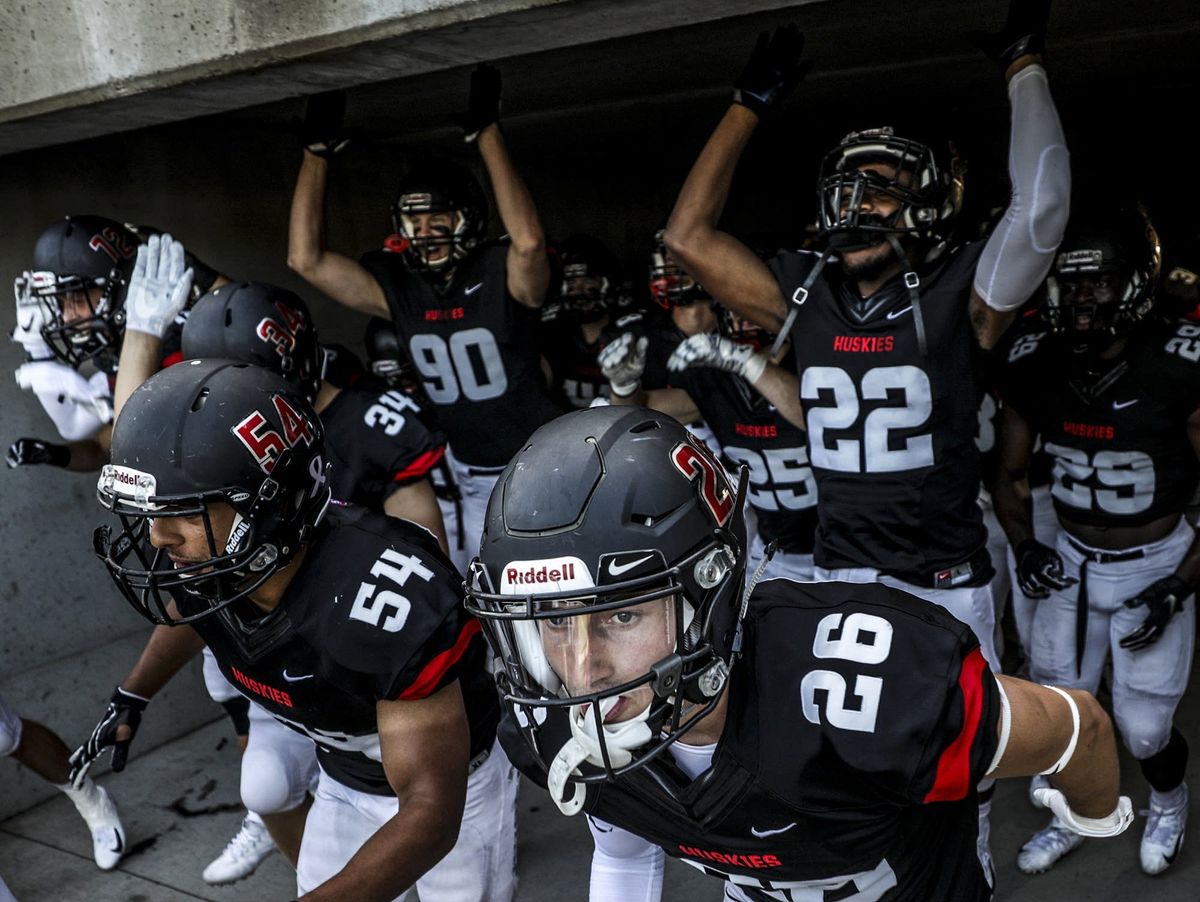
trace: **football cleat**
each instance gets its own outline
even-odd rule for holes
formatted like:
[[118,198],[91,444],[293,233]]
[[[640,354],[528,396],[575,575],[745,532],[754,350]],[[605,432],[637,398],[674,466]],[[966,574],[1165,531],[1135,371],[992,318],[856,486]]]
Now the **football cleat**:
[[261,820],[248,814],[243,820],[239,831],[229,842],[221,854],[204,869],[202,877],[206,883],[214,885],[232,882],[249,876],[275,847],[274,843]]
[[1186,786],[1184,786],[1182,800],[1179,805],[1169,808],[1159,807],[1152,796],[1146,825],[1140,845],[1140,861],[1142,869],[1147,875],[1157,875],[1166,870],[1175,860],[1184,839],[1189,799]]
[[93,854],[96,865],[103,870],[111,870],[117,865],[126,850],[126,837],[115,803],[105,789],[93,784],[91,788],[67,793],[91,832],[93,844]]
[[1084,837],[1068,830],[1057,817],[1052,819],[1049,825],[1037,833],[1026,843],[1022,846],[1017,859],[1017,866],[1024,874],[1038,874],[1047,871],[1061,858],[1078,847],[1083,843]]

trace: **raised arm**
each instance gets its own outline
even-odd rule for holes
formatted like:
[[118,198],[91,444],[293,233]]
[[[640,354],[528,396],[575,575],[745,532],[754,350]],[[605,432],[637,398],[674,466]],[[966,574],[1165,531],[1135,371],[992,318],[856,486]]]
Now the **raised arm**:
[[419,701],[381,701],[376,706],[383,767],[400,804],[398,813],[381,826],[338,873],[302,898],[307,902],[388,902],[401,894],[451,850],[457,840],[464,805],[469,761],[469,729],[458,681]]
[[348,142],[343,125],[345,97],[340,91],[311,97],[306,108],[304,131],[305,150],[293,195],[289,220],[287,265],[295,272],[320,291],[341,304],[367,314],[391,318],[383,291],[378,282],[354,259],[326,249],[324,234],[324,202],[330,158],[345,147]]
[[761,117],[781,103],[800,81],[808,68],[800,60],[805,38],[793,25],[777,29],[773,35],[760,34],[751,59],[735,84],[734,101],[705,145],[686,180],[670,216],[663,241],[686,270],[719,302],[773,333],[779,331],[787,315],[786,303],[770,270],[746,245],[716,227],[728,198],[736,165]]
[[501,93],[501,76],[496,68],[483,63],[472,73],[468,110],[455,117],[468,143],[476,143],[490,179],[500,219],[510,239],[506,265],[508,294],[524,305],[536,309],[543,305],[550,279],[549,260],[546,251],[544,232],[535,205],[526,185],[513,163],[498,124]]
[[1066,142],[1041,61],[1051,0],[1011,0],[1006,26],[999,32],[974,38],[1005,74],[1012,112],[1009,164],[1012,193],[1006,213],[989,239],[978,264],[970,301],[971,321],[981,348],[992,348],[1014,319],[1016,312],[1035,291],[1049,271],[1069,217],[1071,178]]

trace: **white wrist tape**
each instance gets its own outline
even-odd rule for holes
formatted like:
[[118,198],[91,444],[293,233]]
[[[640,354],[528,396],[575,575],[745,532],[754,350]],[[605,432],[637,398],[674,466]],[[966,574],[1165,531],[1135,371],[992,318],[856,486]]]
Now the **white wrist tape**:
[[1066,749],[1056,763],[1040,773],[1044,776],[1054,775],[1063,771],[1072,758],[1077,746],[1080,730],[1080,715],[1076,702],[1066,691],[1054,686],[1044,686],[1060,695],[1067,701],[1071,711],[1073,726],[1072,734]]

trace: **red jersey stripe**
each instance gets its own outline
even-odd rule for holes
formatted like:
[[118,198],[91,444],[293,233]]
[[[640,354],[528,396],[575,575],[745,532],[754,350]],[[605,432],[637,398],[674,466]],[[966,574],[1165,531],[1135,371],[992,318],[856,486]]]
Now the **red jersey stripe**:
[[395,700],[418,700],[429,696],[439,684],[445,675],[461,658],[466,651],[472,639],[482,631],[478,621],[470,620],[463,628],[453,646],[434,657],[423,669],[414,681]]
[[938,761],[935,782],[924,799],[925,803],[962,800],[971,789],[971,751],[982,718],[984,691],[981,676],[986,665],[980,650],[976,648],[963,662],[958,682],[964,701],[963,730],[943,751]]
[[393,482],[402,482],[423,477],[443,458],[445,451],[445,446],[441,446],[435,449],[422,453],[403,469],[394,473]]

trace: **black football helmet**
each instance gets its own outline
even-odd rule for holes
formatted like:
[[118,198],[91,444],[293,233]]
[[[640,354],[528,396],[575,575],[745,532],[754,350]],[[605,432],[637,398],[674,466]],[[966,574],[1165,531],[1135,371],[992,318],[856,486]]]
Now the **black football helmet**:
[[195,303],[182,330],[181,349],[184,359],[207,358],[224,358],[270,369],[297,385],[311,403],[315,397],[322,381],[324,356],[310,313],[304,301],[292,292],[261,282],[227,283],[210,292]]
[[699,302],[712,303],[711,295],[688,274],[676,261],[667,248],[663,239],[664,230],[660,230],[655,233],[653,249],[650,256],[649,275],[649,291],[652,298],[663,309],[669,310],[673,307],[686,306]]
[[[955,156],[947,166],[940,163],[931,147],[917,141],[897,136],[892,128],[884,127],[849,133],[822,161],[818,186],[821,236],[833,250],[852,250],[876,244],[883,236],[908,234],[923,242],[935,245],[947,238],[962,207],[965,171]],[[899,202],[897,211],[885,218],[863,210],[863,199],[869,192],[885,195]],[[896,170],[889,176],[863,167],[871,164],[887,164]]]
[[32,267],[14,282],[18,304],[39,301],[44,310],[42,334],[47,344],[58,359],[75,369],[88,360],[106,371],[114,371],[124,331],[124,299],[135,262],[139,241],[136,235],[116,221],[98,215],[68,216],[50,225],[38,238],[33,252]]
[[[467,607],[480,619],[498,660],[497,681],[535,755],[549,769],[539,745],[539,730],[549,717],[591,720],[590,730],[601,739],[599,757],[572,771],[571,783],[605,781],[649,762],[696,723],[682,714],[702,716],[717,703],[737,649],[745,573],[744,477],[735,491],[723,469],[706,447],[672,418],[644,408],[600,407],[567,413],[537,430],[499,478],[488,505],[480,552],[469,569]],[[589,624],[634,621],[651,601],[665,605],[663,642],[641,672],[609,675],[603,686],[575,687],[552,651],[554,638],[575,627],[586,632]],[[645,744],[631,753],[605,744],[604,718],[632,692],[652,699],[640,717],[650,729]]]
[[[401,240],[390,244],[399,247],[407,265],[415,271],[446,271],[469,255],[481,243],[487,224],[487,200],[482,188],[473,175],[460,165],[446,161],[430,161],[413,167],[400,183],[392,210],[393,228]],[[416,232],[415,215],[432,213],[452,213],[452,227],[431,235],[419,236]],[[430,260],[429,253],[435,247],[448,247],[448,254],[436,260]]]
[[1157,233],[1145,209],[1139,205],[1113,205],[1106,208],[1085,207],[1074,212],[1046,283],[1044,316],[1054,332],[1072,339],[1074,350],[1080,353],[1101,350],[1144,319],[1153,307],[1162,264],[1162,250]]
[[567,239],[559,246],[558,253],[562,277],[560,301],[562,310],[578,322],[594,322],[613,313],[616,308],[622,280],[616,258],[603,242],[593,236],[578,234]]
[[713,304],[717,315],[718,330],[719,334],[740,344],[748,344],[760,351],[771,347],[775,338],[774,334],[743,317],[721,304]]
[[[187,360],[154,374],[131,395],[113,431],[110,463],[103,468],[96,487],[100,504],[117,515],[122,526],[115,538],[109,525],[95,530],[94,546],[125,599],[141,614],[156,624],[183,624],[216,614],[243,646],[250,647],[279,619],[242,600],[288,564],[312,535],[330,499],[322,424],[297,386],[268,370],[228,359]],[[151,545],[153,521],[169,517],[202,517],[211,559],[174,567],[165,549]],[[213,508],[220,503],[233,511],[229,535],[216,533]],[[173,598],[178,606],[177,616],[167,607]]]

